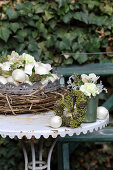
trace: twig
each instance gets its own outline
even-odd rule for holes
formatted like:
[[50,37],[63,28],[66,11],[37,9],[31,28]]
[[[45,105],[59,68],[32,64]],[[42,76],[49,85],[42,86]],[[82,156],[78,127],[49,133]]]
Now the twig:
[[60,95],[62,98],[63,99],[64,99],[64,95],[60,94],[62,93],[54,92],[49,92],[51,93]]
[[31,96],[39,92],[45,88],[48,84],[47,82],[46,84],[45,84],[35,91],[28,95],[25,96]]
[[31,104],[29,110],[31,110],[31,109],[33,105],[34,104]]
[[15,115],[16,115],[13,110],[8,99],[7,93],[6,95],[6,99],[11,110],[14,116]]

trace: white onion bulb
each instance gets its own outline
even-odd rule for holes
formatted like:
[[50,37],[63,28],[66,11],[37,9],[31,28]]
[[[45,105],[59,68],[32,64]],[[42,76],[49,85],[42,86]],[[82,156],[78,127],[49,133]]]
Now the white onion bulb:
[[17,85],[19,84],[15,81],[14,80],[12,77],[13,76],[9,76],[7,79],[7,82],[11,82]]
[[99,107],[97,107],[97,118],[100,119],[105,119],[109,113],[109,112],[105,107],[101,106]]
[[59,128],[61,126],[62,122],[62,118],[59,116],[55,116],[51,118],[50,122],[50,126],[53,128]]
[[24,82],[26,78],[26,75],[24,71],[20,69],[17,69],[13,71],[12,74],[12,78],[16,81],[20,82]]
[[0,77],[0,83],[6,84],[7,83],[7,79],[5,77],[1,76]]

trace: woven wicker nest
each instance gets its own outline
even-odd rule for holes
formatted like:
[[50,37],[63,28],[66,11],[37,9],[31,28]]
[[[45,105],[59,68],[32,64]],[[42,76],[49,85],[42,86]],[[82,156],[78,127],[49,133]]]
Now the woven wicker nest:
[[59,80],[56,80],[53,84],[51,81],[44,85],[40,84],[42,83],[37,82],[32,85],[26,84],[28,83],[23,83],[17,86],[13,83],[8,83],[4,85],[0,83],[0,114],[13,114],[32,113],[36,113],[53,110],[55,102],[65,96],[67,92],[67,90],[61,88],[60,85]]

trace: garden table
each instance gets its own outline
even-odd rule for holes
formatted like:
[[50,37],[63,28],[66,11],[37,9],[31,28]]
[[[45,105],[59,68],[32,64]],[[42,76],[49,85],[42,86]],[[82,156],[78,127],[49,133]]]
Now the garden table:
[[[80,133],[84,133],[85,134],[88,132],[92,132],[95,130],[101,129],[107,125],[109,121],[109,115],[103,120],[97,120],[96,122],[92,123],[82,123],[80,127],[72,129],[67,127],[61,127],[56,129],[52,128],[49,126],[49,122],[51,118],[54,114],[54,112],[50,111],[49,112],[38,114],[29,114],[15,115],[0,115],[0,134],[4,139],[7,135],[8,136],[11,138],[18,137],[18,139],[22,139],[24,136],[28,139],[30,140],[31,149],[32,161],[30,162],[28,161],[28,157],[26,148],[23,142],[22,141],[22,145],[25,161],[25,170],[31,169],[34,170],[40,170],[45,169],[50,170],[50,165],[52,152],[57,141],[59,136],[64,137],[67,133],[70,137],[71,136],[74,134],[79,135]],[[47,161],[43,161],[42,154],[43,146],[43,142],[44,138],[46,141],[49,136],[51,136],[55,139],[49,151]],[[39,160],[37,161],[36,159],[34,143],[32,139],[34,137],[37,139],[42,139],[40,140],[39,155]]]

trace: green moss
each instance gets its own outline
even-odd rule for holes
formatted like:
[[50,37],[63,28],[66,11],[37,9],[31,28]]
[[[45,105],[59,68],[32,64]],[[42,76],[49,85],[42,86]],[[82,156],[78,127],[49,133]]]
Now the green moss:
[[80,79],[77,73],[74,73],[72,76],[73,80],[73,84],[77,86],[79,81],[80,81]]
[[56,102],[54,108],[54,110],[56,114],[56,115],[61,116],[63,115],[65,106],[64,104],[64,100],[62,99],[57,101]]
[[54,77],[50,74],[47,74],[43,75],[35,74],[35,72],[33,72],[29,79],[30,79],[31,82],[38,82],[43,80],[47,78],[48,77]]
[[66,108],[67,108],[68,112],[73,112],[74,111],[74,107],[76,100],[76,94],[74,90],[72,88],[71,90],[66,98],[65,97],[64,104]]
[[[72,88],[64,100],[62,99],[56,102],[55,107],[55,111],[56,115],[60,116],[61,117],[63,122],[62,125],[63,126],[72,127],[70,128],[75,128],[81,125],[82,121],[83,122],[86,111],[87,106],[88,102],[88,97],[87,97],[79,90],[74,91]],[[72,113],[72,117],[68,117],[67,118],[66,113]],[[76,103],[76,108],[74,107],[75,105]]]
[[29,78],[31,82],[37,82],[41,81],[41,75],[33,73],[32,74]]

